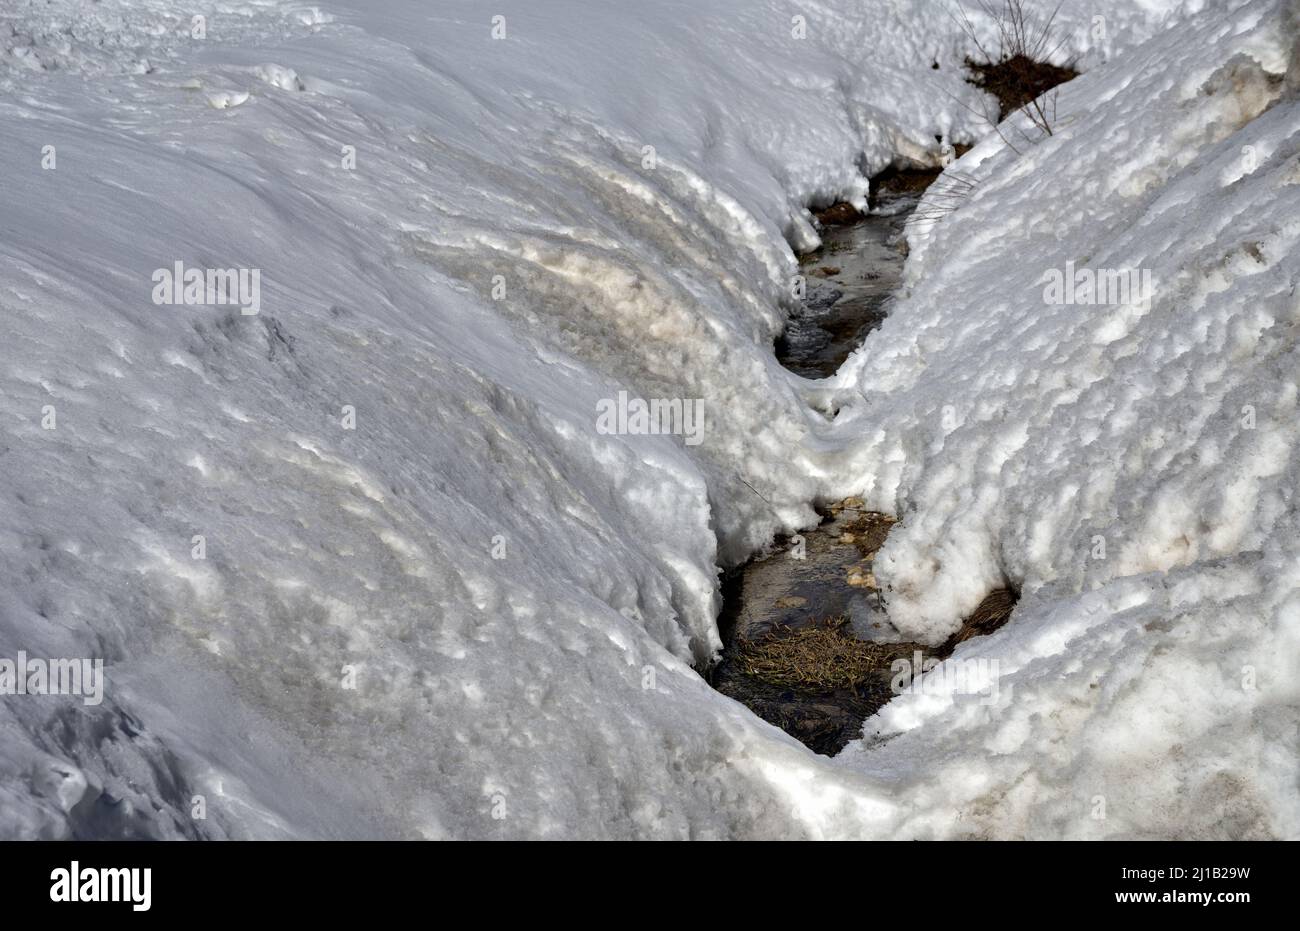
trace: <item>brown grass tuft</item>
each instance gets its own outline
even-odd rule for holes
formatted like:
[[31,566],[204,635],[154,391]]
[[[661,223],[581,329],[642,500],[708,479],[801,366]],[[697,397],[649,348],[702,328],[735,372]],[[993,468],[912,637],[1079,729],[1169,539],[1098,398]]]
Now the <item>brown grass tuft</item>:
[[983,63],[967,60],[966,65],[973,75],[972,83],[991,94],[998,100],[1000,107],[999,120],[1023,107],[1036,122],[1044,121],[1040,127],[1047,135],[1052,133],[1055,120],[1055,98],[1046,96],[1046,92],[1078,75],[1074,69],[1034,60],[1021,54],[1008,59],[992,63]]
[[1001,627],[1008,621],[1019,599],[1018,593],[1010,589],[999,589],[991,592],[985,597],[970,616],[965,619],[961,627],[943,646],[939,651],[940,655],[947,656],[958,644],[974,637],[989,634]]
[[[986,48],[964,6],[959,1],[953,18],[977,48],[984,61],[967,60],[966,65],[972,74],[971,83],[991,93],[999,102],[1000,111],[995,119],[988,114],[976,114],[988,121],[1012,150],[1020,151],[1003,133],[998,124],[1014,111],[1023,112],[1038,133],[1047,136],[1054,135],[1056,120],[1056,86],[1079,75],[1071,60],[1061,67],[1050,62],[1066,41],[1057,37],[1056,21],[1061,3],[1044,19],[1036,19],[1026,8],[1023,0],[976,0],[977,7],[996,24],[999,39],[996,51]],[[1024,142],[1035,141],[1017,127]]]
[[780,627],[756,642],[745,644],[737,659],[744,673],[766,683],[806,691],[856,690],[874,676],[887,673],[892,660],[908,651],[899,644],[884,644],[860,640],[850,632],[846,618],[838,617],[797,629]]

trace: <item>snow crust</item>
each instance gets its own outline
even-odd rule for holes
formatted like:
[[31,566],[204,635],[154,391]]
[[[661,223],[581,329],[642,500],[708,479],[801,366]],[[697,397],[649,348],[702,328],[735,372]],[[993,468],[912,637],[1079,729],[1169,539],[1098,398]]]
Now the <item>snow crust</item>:
[[[1059,133],[1013,152],[976,116],[988,103],[961,78],[969,42],[931,2],[655,1],[234,3],[208,15],[201,39],[185,4],[19,0],[0,11],[0,308],[6,323],[0,354],[0,655],[104,656],[106,701],[6,696],[0,710],[0,836],[357,837],[1297,836],[1294,355],[1297,117],[1288,13],[1281,3],[1067,3],[1061,24],[1087,74],[1061,91]],[[901,696],[836,760],[821,759],[711,690],[692,668],[718,649],[716,570],[815,520],[814,503],[856,493],[902,519],[876,572],[906,633],[937,641],[991,588],[1010,581],[1026,593],[1010,625],[957,656],[996,656],[1005,677],[996,704],[933,695]],[[913,237],[907,289],[888,324],[834,379],[811,384],[781,369],[769,349],[790,307],[795,252],[818,244],[808,207],[865,199],[868,176],[891,164],[938,164],[944,144],[984,139],[952,168],[980,181],[968,204]],[[1152,267],[1159,285],[1150,310],[1043,305],[1038,277],[1066,263]],[[174,264],[261,269],[261,312],[153,304],[150,274]],[[706,400],[705,442],[596,432],[597,403],[619,395]]]

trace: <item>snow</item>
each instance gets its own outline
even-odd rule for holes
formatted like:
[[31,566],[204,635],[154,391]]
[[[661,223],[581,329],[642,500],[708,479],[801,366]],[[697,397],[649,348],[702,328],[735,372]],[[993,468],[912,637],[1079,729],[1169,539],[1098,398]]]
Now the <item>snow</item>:
[[[928,2],[826,2],[804,9],[771,0],[448,2],[233,3],[206,17],[201,39],[184,4],[21,0],[0,11],[0,280],[3,485],[0,498],[0,654],[105,658],[103,704],[29,696],[0,706],[0,836],[360,837],[1296,836],[1296,634],[1294,364],[1297,110],[1283,3],[1068,3],[1061,22],[1088,73],[1061,90],[1059,132],[1014,152],[976,116],[983,98],[960,78],[969,40]],[[815,502],[857,494],[902,519],[875,571],[891,588],[891,619],[910,635],[938,641],[991,588],[1010,580],[1025,591],[1011,624],[953,657],[998,660],[998,701],[925,690],[896,698],[836,760],[821,759],[710,689],[691,667],[718,649],[716,570],[815,520]],[[781,369],[769,349],[793,302],[794,251],[818,244],[808,207],[865,199],[867,176],[891,164],[940,164],[947,143],[984,141],[949,167],[979,180],[968,202],[930,229],[913,229],[906,288],[884,329],[832,379],[812,384]],[[1149,309],[1042,304],[1040,276],[1067,263],[1153,269],[1157,293]],[[152,273],[184,267],[260,270],[260,307],[155,305]],[[598,432],[596,412],[619,395],[705,401],[703,439]]]
[[[898,469],[871,474],[867,503],[906,514],[876,563],[876,576],[892,590],[890,617],[908,636],[942,640],[989,590],[1010,581],[1026,596],[1008,628],[962,653],[999,658],[1011,698],[995,713],[966,696],[898,698],[867,726],[869,737],[896,738],[877,750],[868,739],[840,762],[906,782],[923,753],[934,785],[980,787],[960,802],[989,812],[959,828],[947,810],[920,817],[914,832],[988,831],[1015,836],[1295,836],[1298,826],[1295,732],[1297,533],[1296,323],[1299,319],[1300,109],[1283,85],[1291,45],[1276,5],[1250,4],[1197,17],[1146,44],[1131,66],[1091,74],[1061,89],[1061,125],[1053,136],[1017,153],[995,134],[955,166],[977,181],[975,191],[941,223],[914,225],[908,291],[878,335],[841,370],[841,420],[868,422],[874,435],[852,454],[862,463],[898,462]],[[1042,276],[1073,261],[1099,269],[1145,269],[1156,282],[1147,305],[1046,304]],[[1105,819],[1086,817],[1094,797],[1108,800]]]

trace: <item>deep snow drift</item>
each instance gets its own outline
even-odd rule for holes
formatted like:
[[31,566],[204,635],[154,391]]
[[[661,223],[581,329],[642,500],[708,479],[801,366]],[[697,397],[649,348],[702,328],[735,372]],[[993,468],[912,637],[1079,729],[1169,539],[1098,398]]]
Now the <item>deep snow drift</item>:
[[[0,656],[103,657],[105,700],[6,695],[0,708],[0,836],[1297,836],[1295,389],[1298,110],[1284,3],[1070,3],[1061,23],[1087,74],[1061,91],[1057,134],[1011,150],[977,117],[983,97],[961,79],[968,40],[932,3],[598,2],[235,4],[195,25],[185,4],[12,2],[0,14],[0,309],[6,319],[0,357]],[[887,547],[892,614],[910,635],[940,639],[988,589],[1009,580],[1026,593],[1009,626],[955,656],[996,655],[1004,674],[998,703],[930,694],[897,698],[838,759],[822,760],[707,687],[690,667],[716,650],[717,568],[814,519],[813,502],[854,493],[903,519]],[[908,290],[885,328],[834,379],[812,384],[777,366],[769,348],[790,306],[796,249],[817,243],[806,206],[865,199],[866,177],[892,162],[938,163],[944,142],[984,142],[952,167],[979,181],[966,204],[913,237]],[[1044,305],[1040,277],[1066,264],[1151,268],[1157,283],[1150,307]],[[596,405],[619,395],[705,400],[705,441],[598,432]],[[258,269],[260,311],[154,303],[155,272],[184,267]]]

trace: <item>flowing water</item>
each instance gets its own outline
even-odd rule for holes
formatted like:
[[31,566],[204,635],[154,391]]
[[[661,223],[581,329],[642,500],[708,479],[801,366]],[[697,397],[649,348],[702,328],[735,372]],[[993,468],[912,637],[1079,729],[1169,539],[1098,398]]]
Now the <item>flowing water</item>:
[[[724,656],[709,674],[712,685],[820,753],[833,754],[860,734],[862,721],[891,698],[887,661],[879,674],[849,685],[812,683],[793,686],[753,674],[748,652],[754,645],[794,635],[833,619],[844,619],[844,637],[896,642],[899,638],[887,620],[870,565],[893,521],[863,509],[853,498],[829,509],[821,526],[779,543],[771,552],[743,566],[724,581],[724,607],[719,623],[724,642]],[[822,248],[800,260],[807,283],[805,307],[793,317],[775,347],[778,358],[788,369],[812,379],[830,376],[886,317],[891,296],[900,283],[904,261],[903,227],[917,201],[913,195],[901,195],[854,223],[825,227]],[[898,644],[899,655],[909,654],[912,644]]]
[[[890,622],[872,563],[894,522],[889,516],[864,509],[862,500],[850,498],[827,507],[819,527],[783,540],[723,579],[724,606],[718,622],[725,650],[708,674],[711,685],[821,754],[833,755],[861,735],[863,721],[894,697],[895,662],[907,661],[898,671],[906,676],[922,662],[946,659],[963,640],[992,632],[1008,620],[1019,594],[1007,588],[992,591],[946,642],[933,646],[905,641]],[[904,266],[903,229],[925,187],[938,172],[899,172],[882,181],[883,196],[874,213],[848,224],[825,227],[822,248],[800,260],[808,285],[804,309],[794,316],[775,348],[779,360],[790,370],[813,379],[831,375],[886,317]],[[830,215],[855,215],[850,209],[836,209]]]
[[805,276],[807,291],[803,311],[793,316],[774,347],[779,361],[793,372],[809,378],[821,378],[834,374],[841,364],[885,318],[889,301],[900,282],[906,253],[902,234],[904,225],[916,205],[916,198],[904,195],[882,204],[883,213],[872,213],[851,224],[825,227],[822,248],[801,258],[799,271]]

